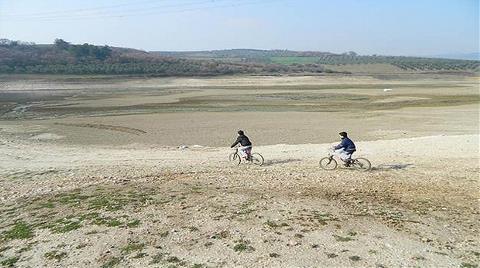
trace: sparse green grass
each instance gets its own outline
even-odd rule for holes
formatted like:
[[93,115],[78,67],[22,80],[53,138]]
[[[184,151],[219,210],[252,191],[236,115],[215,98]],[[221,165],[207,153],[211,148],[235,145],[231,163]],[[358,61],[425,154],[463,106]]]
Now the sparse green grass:
[[334,253],[326,253],[327,257],[330,258],[334,258],[338,257],[338,255]]
[[305,235],[301,234],[298,233],[293,236],[296,238],[303,238],[304,236]]
[[152,257],[152,262],[151,260],[150,264],[157,264],[161,262],[165,256],[167,254],[162,253],[158,253],[153,256]]
[[15,256],[14,257],[10,257],[6,259],[1,261],[0,264],[1,265],[4,267],[15,267],[15,264],[18,262],[19,258],[20,257]]
[[100,267],[102,268],[111,268],[116,266],[121,263],[121,258],[117,257],[113,257],[111,258],[105,263]]
[[136,227],[140,225],[141,221],[137,219],[136,219],[134,220],[133,220],[129,222],[125,225],[127,225],[127,227],[132,228]]
[[474,256],[479,257],[480,257],[480,252],[475,251],[471,250],[473,251],[470,251]]
[[345,237],[333,234],[335,235],[332,236],[334,236],[336,241],[341,242],[347,242],[355,240],[356,239],[354,239],[351,237]]
[[48,202],[42,203],[38,206],[41,208],[47,208],[51,209],[55,208],[55,204],[53,202],[49,201]]
[[86,247],[87,246],[89,245],[85,243],[80,243],[82,244],[78,244],[75,248],[77,249],[81,249]]
[[58,252],[57,250],[53,250],[53,251],[48,252],[44,254],[44,257],[50,260],[60,261],[61,260],[67,256],[67,253],[65,252]]
[[29,251],[34,247],[32,246],[38,243],[37,241],[29,243],[24,247],[20,248],[16,253],[20,253],[18,254]]
[[175,256],[171,256],[167,258],[166,261],[172,263],[177,263],[181,262],[181,258],[180,260],[179,258]]
[[462,268],[477,268],[478,266],[478,264],[474,264],[465,262],[462,262],[460,266]]
[[167,231],[163,231],[165,232],[160,233],[160,237],[162,237],[163,238],[168,236],[169,234],[169,232]]
[[140,252],[136,254],[133,258],[139,259],[137,258],[142,258],[148,255],[149,254],[147,254],[143,252]]
[[358,256],[353,255],[355,256],[350,256],[349,259],[355,262],[356,262],[362,259]]
[[240,240],[234,245],[233,250],[236,252],[251,252],[255,250],[252,246],[249,245],[249,241],[244,240]]
[[72,231],[78,229],[82,227],[81,220],[77,220],[66,218],[56,220],[54,224],[50,225],[50,230],[54,233],[64,233]]
[[265,223],[265,225],[269,227],[274,229],[276,228],[289,226],[288,224],[284,222],[282,223],[278,223],[274,221],[268,220]]
[[33,231],[31,226],[24,222],[22,221],[18,221],[20,222],[15,223],[13,227],[9,230],[4,232],[3,235],[4,239],[8,240],[19,239],[27,239],[33,237]]
[[194,226],[191,226],[187,228],[192,232],[196,232],[200,230],[198,228]]
[[324,213],[317,211],[312,211],[312,213],[311,215],[307,215],[308,219],[313,222],[316,222],[321,225],[327,225],[329,221],[334,221],[338,220],[337,218],[333,216],[329,213]]
[[422,256],[418,255],[417,256],[413,256],[412,259],[415,260],[425,260],[426,258]]
[[139,251],[145,248],[145,244],[144,243],[132,242],[130,243],[121,249],[121,252],[125,254],[129,254],[135,251]]
[[2,253],[12,248],[11,246],[4,246],[0,248],[0,253]]

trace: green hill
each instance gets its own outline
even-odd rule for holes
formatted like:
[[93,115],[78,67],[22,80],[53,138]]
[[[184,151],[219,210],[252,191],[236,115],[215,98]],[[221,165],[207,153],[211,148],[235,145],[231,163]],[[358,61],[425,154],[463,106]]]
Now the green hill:
[[363,67],[368,69],[370,64],[379,65],[390,65],[400,70],[414,72],[450,71],[453,72],[475,72],[479,71],[480,65],[480,61],[472,60],[463,60],[434,58],[370,55],[359,55],[354,52],[350,52],[341,54],[337,54],[326,52],[304,51],[274,50],[233,49],[231,50],[201,51],[185,52],[150,52],[157,55],[168,56],[187,59],[210,59],[221,60],[225,62],[237,62],[273,64],[280,64],[289,66],[294,65],[317,64],[336,69],[335,66],[350,65],[367,65]]
[[78,45],[69,43],[60,39],[55,40],[54,44],[41,45],[16,41],[0,39],[0,73],[14,74],[99,74],[132,75],[179,76],[205,76],[235,74],[264,74],[299,73],[319,73],[324,72],[324,68],[316,64],[305,66],[288,66],[280,64],[250,63],[238,63],[207,59],[188,59],[166,55],[161,55],[139,50],[87,44]]

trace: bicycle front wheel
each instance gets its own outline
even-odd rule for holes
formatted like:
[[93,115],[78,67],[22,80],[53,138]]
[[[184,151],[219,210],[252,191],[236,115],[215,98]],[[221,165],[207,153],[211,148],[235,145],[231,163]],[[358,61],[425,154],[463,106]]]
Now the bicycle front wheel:
[[361,170],[363,171],[367,171],[371,169],[371,164],[369,160],[365,158],[357,158],[353,160],[352,165],[355,169]]
[[331,157],[323,157],[319,162],[320,167],[325,170],[333,170],[337,168],[337,161]]
[[253,164],[260,166],[262,166],[264,164],[264,160],[263,156],[258,153],[253,153],[251,156],[251,160]]
[[241,159],[239,155],[237,154],[239,153],[234,152],[229,155],[229,159],[230,163],[232,163],[234,165],[239,165],[241,161]]

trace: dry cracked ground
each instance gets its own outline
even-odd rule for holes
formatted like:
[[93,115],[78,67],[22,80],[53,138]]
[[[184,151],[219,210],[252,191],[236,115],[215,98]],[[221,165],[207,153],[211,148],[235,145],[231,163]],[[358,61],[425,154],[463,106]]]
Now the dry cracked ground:
[[47,142],[17,139],[2,133],[0,140],[0,185],[2,189],[0,193],[0,262],[2,266],[35,267],[330,267],[477,267],[480,260],[479,226],[478,135],[435,136],[392,140],[359,142],[359,155],[370,158],[374,168],[367,173],[343,168],[333,171],[323,171],[316,164],[331,144],[258,146],[255,150],[263,154],[267,162],[261,167],[245,164],[233,166],[228,163],[228,149],[208,147],[179,148],[147,146],[97,146],[57,145]]

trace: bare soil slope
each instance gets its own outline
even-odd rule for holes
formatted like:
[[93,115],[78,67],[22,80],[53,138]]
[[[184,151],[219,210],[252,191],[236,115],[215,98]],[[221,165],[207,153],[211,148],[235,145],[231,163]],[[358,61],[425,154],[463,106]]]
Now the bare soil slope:
[[255,150],[262,153],[268,162],[262,167],[248,165],[232,166],[227,161],[228,149],[201,147],[182,149],[163,147],[62,146],[42,141],[1,139],[0,178],[2,204],[0,228],[2,261],[14,261],[19,267],[36,266],[155,266],[203,267],[234,266],[250,267],[255,266],[366,266],[393,267],[397,266],[472,267],[479,261],[478,156],[478,135],[436,136],[381,141],[359,142],[359,155],[371,158],[375,169],[366,173],[345,169],[327,172],[318,168],[317,161],[331,144],[257,146]]

